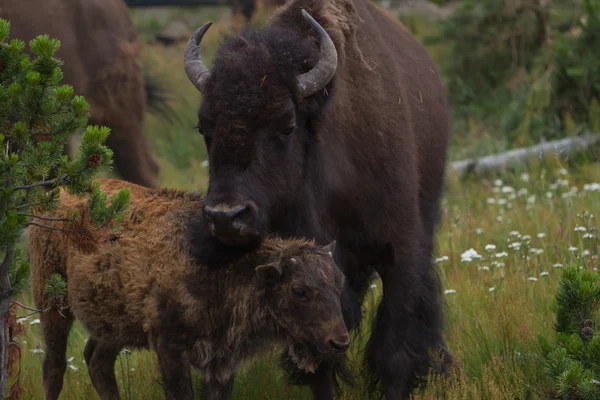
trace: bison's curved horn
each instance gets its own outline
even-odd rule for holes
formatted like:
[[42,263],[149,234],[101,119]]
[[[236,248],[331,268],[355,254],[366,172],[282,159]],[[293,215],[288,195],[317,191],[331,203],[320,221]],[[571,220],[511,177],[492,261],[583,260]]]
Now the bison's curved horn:
[[202,93],[204,89],[206,82],[210,76],[210,72],[202,60],[200,50],[200,43],[205,33],[212,24],[212,22],[208,22],[199,28],[193,33],[186,46],[184,57],[184,68],[188,77],[195,87]]
[[321,51],[320,58],[316,66],[309,71],[298,76],[297,81],[297,95],[302,98],[310,96],[322,89],[330,82],[336,72],[337,64],[337,51],[330,37],[324,29],[309,13],[302,9],[302,14],[319,36]]

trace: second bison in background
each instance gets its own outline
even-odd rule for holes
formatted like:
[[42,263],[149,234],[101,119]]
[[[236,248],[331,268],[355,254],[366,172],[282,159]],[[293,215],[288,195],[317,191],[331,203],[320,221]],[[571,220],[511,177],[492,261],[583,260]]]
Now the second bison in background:
[[[84,354],[93,385],[102,399],[118,399],[119,393],[114,373],[114,361],[123,347],[150,347],[156,351],[167,399],[193,399],[189,363],[205,371],[205,395],[210,399],[230,399],[234,376],[242,362],[278,343],[284,344],[300,368],[314,369],[322,358],[341,357],[349,344],[349,336],[343,320],[340,299],[344,278],[333,259],[334,241],[328,246],[318,246],[308,240],[268,237],[257,251],[243,255],[224,252],[216,240],[205,233],[201,212],[203,201],[198,196],[170,190],[150,190],[121,181],[99,180],[103,191],[112,196],[122,188],[131,188],[131,205],[121,230],[114,232],[89,253],[81,252],[64,238],[63,233],[36,227],[30,228],[29,241],[34,299],[36,306],[46,310],[41,317],[46,353],[43,366],[45,400],[57,399],[62,388],[66,362],[67,339],[74,319],[78,318],[91,333]],[[56,272],[67,281],[67,299],[45,298],[44,290],[49,279]],[[69,195],[62,190],[59,208],[47,215],[65,218],[72,210],[84,205],[86,201]],[[308,342],[319,351],[313,354],[302,352]],[[62,316],[52,307],[62,303]]]
[[112,132],[106,144],[113,150],[116,169],[124,179],[148,187],[156,187],[158,183],[159,165],[154,158],[143,134],[143,123],[149,100],[153,100],[159,109],[164,100],[158,94],[156,83],[144,77],[140,47],[127,8],[122,0],[2,0],[0,4],[0,17],[11,22],[11,33],[13,37],[28,41],[43,33],[61,41],[61,48],[56,55],[65,62],[63,83],[73,86],[75,93],[84,96],[90,104],[90,124],[108,126]]

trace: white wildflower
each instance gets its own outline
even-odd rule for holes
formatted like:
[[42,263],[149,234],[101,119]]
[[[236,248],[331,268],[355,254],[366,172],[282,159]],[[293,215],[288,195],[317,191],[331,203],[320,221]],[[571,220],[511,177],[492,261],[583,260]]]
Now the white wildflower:
[[557,182],[559,186],[563,186],[564,187],[569,185],[569,181],[564,179],[560,179],[558,180],[557,181]]
[[455,294],[456,292],[456,290],[452,289],[448,289],[444,291],[444,294]]
[[511,236],[520,236],[520,233],[517,231],[512,231],[508,234]]
[[521,243],[519,242],[512,242],[514,243],[510,243],[508,247],[516,251],[517,250],[519,250],[521,246]]
[[558,187],[558,183],[552,183],[554,184],[550,184],[549,187],[552,190],[556,190]]
[[69,368],[75,372],[79,371],[78,370],[78,368],[71,364],[67,365],[69,366]]
[[510,193],[514,192],[514,188],[513,188],[509,186],[504,186],[503,188],[502,186],[502,190],[501,188],[502,193]]
[[528,194],[528,190],[525,188],[521,188],[523,189],[519,189],[519,191],[517,193],[518,196],[520,197],[524,196]]
[[508,195],[508,199],[511,200],[515,200],[517,197],[515,193],[512,193]]
[[496,199],[494,198],[488,198],[487,201],[488,204],[496,204]]
[[591,233],[585,233],[583,236],[583,238],[591,239],[595,237],[595,235]]
[[531,240],[531,236],[529,235],[525,235],[521,238],[526,241]]
[[536,199],[536,196],[534,195],[532,195],[527,198],[527,203],[530,204],[534,204]]
[[590,250],[586,250],[588,249],[584,250],[583,249],[582,255],[585,256],[589,256],[590,254]]
[[544,277],[549,275],[549,273],[545,271],[540,273],[540,277]]
[[503,217],[500,215],[501,216],[497,216],[496,219],[499,223],[502,223],[503,221]]
[[501,253],[496,253],[495,256],[497,258],[501,258],[509,256],[507,252],[499,252]]
[[491,287],[487,290],[490,292],[491,292],[495,291],[495,287]]
[[528,277],[527,280],[530,281],[534,281],[534,282],[538,280],[536,277]]
[[209,166],[209,161],[207,160],[205,160],[201,162],[201,167],[206,168]]
[[552,199],[553,197],[553,193],[551,192],[546,192],[546,194],[545,194],[548,199]]
[[35,354],[39,354],[44,353],[44,350],[43,350],[39,348],[34,348],[36,349],[31,349],[30,352]]
[[505,266],[505,263],[496,261],[493,261],[492,264],[494,266],[497,268],[501,268]]
[[461,256],[461,261],[465,262],[469,262],[473,259],[475,258],[479,259],[482,257],[472,248],[463,253]]
[[557,263],[552,266],[555,268],[563,268],[563,264]]
[[527,173],[522,173],[520,176],[521,181],[525,182],[529,182],[530,177],[529,176]]
[[570,191],[568,192],[562,193],[561,197],[564,199],[566,199],[570,197],[574,197],[576,196],[576,192]]
[[492,244],[489,244],[485,246],[485,250],[488,251],[488,252],[496,249],[496,246]]
[[567,175],[568,173],[566,169],[562,168],[563,169],[559,169],[561,170],[559,171],[561,175]]
[[507,204],[507,200],[503,198],[499,198],[501,199],[498,199],[497,203],[500,205],[504,205]]
[[34,325],[39,324],[41,323],[40,319],[35,319],[31,321],[30,324],[30,325]]
[[494,181],[494,185],[497,186],[501,186],[503,185],[503,181],[499,179],[497,179]]
[[538,239],[539,237],[540,239],[545,237],[546,235],[546,233],[538,233],[537,235]]
[[536,255],[540,255],[543,254],[544,250],[543,249],[535,248],[530,248],[529,252]]
[[483,229],[481,228],[476,228],[475,231],[477,235],[481,235],[483,233]]
[[574,229],[574,231],[579,232],[586,232],[586,228],[582,226],[576,226]]
[[375,289],[378,287],[374,284],[371,284],[370,287],[370,289]]
[[576,252],[578,249],[576,247],[570,246],[568,249],[568,251],[572,252]]
[[448,256],[441,256],[443,257],[436,258],[435,263],[440,263],[448,260],[449,259]]
[[479,269],[477,270],[481,270],[488,271],[491,269],[487,266],[482,266],[477,268]]
[[583,190],[586,191],[600,191],[600,183],[592,183],[588,184],[584,184]]

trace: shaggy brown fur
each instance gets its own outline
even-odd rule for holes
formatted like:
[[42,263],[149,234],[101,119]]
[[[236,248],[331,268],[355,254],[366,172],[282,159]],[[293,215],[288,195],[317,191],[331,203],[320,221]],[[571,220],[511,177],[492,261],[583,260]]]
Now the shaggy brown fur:
[[157,187],[159,168],[143,135],[143,121],[147,106],[147,101],[140,49],[128,11],[123,0],[4,0],[0,4],[0,17],[11,21],[11,37],[28,41],[41,34],[46,34],[61,41],[61,48],[57,54],[65,63],[63,68],[65,84],[72,85],[76,94],[84,96],[91,106],[90,124],[109,126],[112,132],[106,144],[113,150],[116,168],[124,179],[147,187]]
[[[65,366],[66,340],[74,318],[79,319],[90,332],[84,355],[94,387],[103,399],[120,398],[113,371],[115,358],[124,346],[151,347],[157,352],[167,399],[192,399],[193,395],[189,372],[189,362],[205,371],[205,389],[207,397],[213,399],[229,399],[235,373],[241,362],[279,342],[287,343],[289,351],[299,348],[294,343],[310,343],[324,354],[345,349],[349,341],[341,310],[340,298],[344,277],[333,261],[332,248],[319,246],[308,240],[267,238],[256,251],[221,265],[211,266],[198,264],[190,255],[192,245],[189,240],[190,221],[200,217],[202,199],[197,195],[170,190],[150,190],[120,181],[101,179],[101,187],[110,196],[123,187],[131,188],[131,206],[118,233],[109,237],[92,253],[84,254],[63,238],[63,233],[33,227],[28,235],[33,277],[33,293],[36,307],[49,309],[51,300],[44,297],[44,288],[50,274],[59,273],[68,281],[68,293],[63,317],[54,311],[43,313],[42,321],[46,345],[43,373],[45,399],[57,399],[61,389]],[[62,191],[60,208],[48,215],[61,218],[84,203]],[[318,363],[318,354],[303,359],[291,352],[300,368],[310,369],[308,362]],[[192,235],[196,237],[204,233],[197,231]]]
[[[430,260],[443,185],[449,129],[447,95],[434,64],[421,44],[395,19],[368,0],[289,0],[275,11],[266,29],[244,32],[226,39],[215,55],[209,79],[204,84],[202,104],[199,111],[199,126],[209,150],[210,181],[205,203],[217,237],[225,243],[254,246],[266,233],[313,238],[323,244],[335,237],[338,241],[337,261],[347,278],[343,304],[349,329],[360,322],[360,303],[374,270],[382,277],[384,292],[365,357],[374,389],[380,389],[387,399],[405,399],[431,366],[438,365],[431,349],[441,349],[445,370],[453,358],[444,341],[439,277]],[[318,93],[305,99],[297,95],[297,77],[313,68],[319,58],[318,36],[300,12],[304,8],[325,28],[337,49],[337,67],[334,78]],[[332,368],[324,368],[315,375],[306,375],[304,381],[310,383],[317,398],[331,399]]]

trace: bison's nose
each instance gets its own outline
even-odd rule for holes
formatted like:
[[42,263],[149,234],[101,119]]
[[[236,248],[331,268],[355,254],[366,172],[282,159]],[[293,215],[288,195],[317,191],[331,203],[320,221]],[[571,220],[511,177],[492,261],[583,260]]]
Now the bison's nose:
[[339,336],[339,337],[330,340],[330,344],[333,349],[337,351],[342,351],[346,350],[349,346],[350,342],[349,336],[346,332],[345,334]]
[[248,236],[255,235],[255,231],[254,227],[255,217],[254,207],[250,202],[233,205],[222,204],[214,205],[205,205],[204,210],[204,217],[206,218],[209,230],[222,241],[228,244],[241,244],[245,243]]

